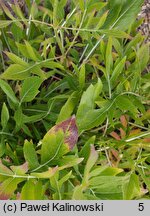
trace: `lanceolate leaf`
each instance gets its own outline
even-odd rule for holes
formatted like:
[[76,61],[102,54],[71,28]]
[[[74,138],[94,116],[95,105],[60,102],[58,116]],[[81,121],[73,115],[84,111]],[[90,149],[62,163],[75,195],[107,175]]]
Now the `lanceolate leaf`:
[[81,98],[81,99],[78,109],[77,113],[77,117],[78,121],[81,121],[81,123],[83,119],[85,114],[89,111],[93,110],[94,109],[96,104],[95,103],[95,102],[102,90],[103,85],[102,84],[101,80],[99,78],[97,84],[93,85],[91,84],[83,94]]
[[133,173],[133,174],[130,175],[128,182],[127,181],[123,188],[123,199],[128,200],[130,200],[141,195],[140,184],[139,179],[137,175]]
[[20,94],[20,104],[24,102],[28,102],[32,101],[39,92],[38,88],[39,88],[42,82],[41,78],[37,77],[32,77],[28,78],[24,80]]
[[116,104],[119,108],[120,109],[123,111],[129,111],[135,115],[138,113],[137,107],[132,103],[128,97],[129,96],[123,95],[119,95],[121,96],[118,96],[116,100]]
[[119,0],[110,0],[110,2],[109,6],[110,12],[107,19],[106,18],[106,22],[103,27],[106,28],[116,28],[120,30],[126,30],[132,23],[136,18],[138,13],[139,13],[141,6],[143,2],[143,0],[123,0],[125,1]]
[[4,92],[10,99],[13,103],[18,104],[19,103],[18,100],[15,95],[12,89],[8,83],[3,80],[0,79],[0,86],[1,88]]
[[0,78],[10,80],[22,80],[28,77],[29,77],[30,73],[29,69],[27,69],[29,68],[22,65],[16,64],[12,64],[14,65],[10,65],[6,70],[5,72],[0,75]]
[[58,169],[58,167],[53,167],[55,168],[49,168],[48,171],[43,172],[39,173],[31,173],[31,175],[37,177],[37,178],[41,178],[45,179],[46,178],[50,179],[56,172]]
[[0,28],[4,28],[11,24],[13,21],[9,20],[1,20],[0,23]]
[[[70,117],[73,111],[78,100],[78,92],[73,92],[70,96],[67,101],[61,109],[61,110],[58,117],[57,122],[58,123],[63,121]],[[67,109],[67,113],[66,111]]]
[[5,103],[3,103],[1,114],[1,124],[4,130],[7,125],[7,123],[9,119],[9,112],[7,107]]
[[27,63],[24,61],[19,57],[13,53],[7,52],[5,52],[6,54],[9,58],[10,59],[14,62],[14,63],[19,64],[26,67],[27,66],[28,68],[28,63]]
[[17,175],[25,175],[23,174],[27,173],[28,169],[28,164],[26,161],[23,165],[17,166],[12,166],[10,167],[13,172]]
[[0,200],[6,200],[10,198],[11,198],[11,197],[16,189],[17,189],[17,185],[24,180],[22,178],[18,179],[20,178],[10,178],[12,177],[8,178],[0,184]]
[[88,184],[88,182],[90,175],[90,171],[95,164],[98,158],[98,153],[95,149],[94,145],[91,145],[90,154],[87,162],[85,168],[84,172],[84,176],[83,183]]
[[[24,164],[20,166],[13,166],[12,165],[11,170],[1,163],[1,160],[0,163],[0,200],[5,200],[11,198],[11,197],[16,189],[19,183],[25,180],[23,177],[26,175],[24,175],[28,170],[28,168],[27,163]],[[21,176],[22,175],[24,176]]]
[[24,185],[22,188],[21,195],[21,200],[42,200],[44,199],[43,192],[44,192],[42,183],[39,179],[38,181],[28,180]]
[[32,142],[30,142],[26,140],[24,144],[23,150],[24,152],[24,156],[27,162],[28,162],[29,168],[31,170],[36,168],[39,167],[39,164],[37,155]]

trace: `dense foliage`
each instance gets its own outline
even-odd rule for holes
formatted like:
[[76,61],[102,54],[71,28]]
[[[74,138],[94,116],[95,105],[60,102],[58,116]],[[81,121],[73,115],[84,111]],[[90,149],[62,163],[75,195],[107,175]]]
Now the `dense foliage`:
[[150,123],[150,76],[148,72],[149,52],[149,44],[144,44],[144,37],[136,30],[143,21],[136,19],[144,0],[110,0],[106,2],[98,0],[81,0],[77,1],[57,0],[34,1],[26,0],[23,6],[16,2],[8,5],[5,1],[0,1],[0,109],[1,113],[0,132],[0,199],[110,199],[135,199],[144,198],[150,199]]

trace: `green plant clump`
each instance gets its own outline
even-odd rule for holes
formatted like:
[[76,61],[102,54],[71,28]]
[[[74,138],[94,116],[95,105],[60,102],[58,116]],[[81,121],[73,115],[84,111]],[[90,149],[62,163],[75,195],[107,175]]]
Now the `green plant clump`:
[[14,1],[4,1],[0,2],[0,111],[1,115],[0,126],[0,199],[43,200],[66,200],[70,199],[81,200],[117,200],[150,199],[150,106],[150,75],[148,71],[149,57],[149,44],[144,42],[144,36],[137,32],[137,28],[143,21],[136,19],[144,0],[77,0],[47,0],[43,1],[37,0],[25,0],[23,5]]

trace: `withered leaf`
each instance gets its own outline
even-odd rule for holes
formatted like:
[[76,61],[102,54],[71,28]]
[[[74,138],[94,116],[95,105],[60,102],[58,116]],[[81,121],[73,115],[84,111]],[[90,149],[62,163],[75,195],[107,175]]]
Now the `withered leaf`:
[[72,117],[56,125],[50,129],[48,133],[51,133],[56,132],[60,130],[62,130],[64,133],[64,143],[68,145],[68,146],[71,151],[77,142],[78,138],[78,131],[76,123],[75,115],[72,116]]

